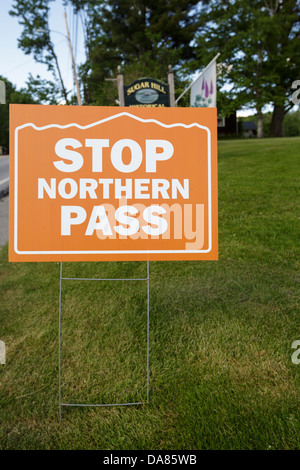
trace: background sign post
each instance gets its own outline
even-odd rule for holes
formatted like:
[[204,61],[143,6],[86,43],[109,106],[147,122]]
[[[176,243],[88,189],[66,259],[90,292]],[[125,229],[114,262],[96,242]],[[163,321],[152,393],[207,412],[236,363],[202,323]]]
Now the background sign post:
[[176,106],[175,101],[175,94],[174,79],[174,75],[171,64],[170,66],[169,64],[168,79],[169,89],[169,93],[170,107],[172,107]]
[[123,106],[125,105],[124,94],[124,85],[123,74],[121,70],[121,66],[118,66],[117,79],[118,96],[119,106]]
[[6,104],[6,90],[5,83],[4,81],[0,80],[0,104]]

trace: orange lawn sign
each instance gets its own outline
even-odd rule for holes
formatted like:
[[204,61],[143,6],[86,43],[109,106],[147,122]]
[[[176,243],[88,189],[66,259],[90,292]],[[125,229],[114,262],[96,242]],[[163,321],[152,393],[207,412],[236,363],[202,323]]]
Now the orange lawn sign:
[[10,188],[9,261],[97,261],[120,260],[209,260],[218,259],[217,171],[217,114],[215,108],[132,108],[26,105],[10,105]]

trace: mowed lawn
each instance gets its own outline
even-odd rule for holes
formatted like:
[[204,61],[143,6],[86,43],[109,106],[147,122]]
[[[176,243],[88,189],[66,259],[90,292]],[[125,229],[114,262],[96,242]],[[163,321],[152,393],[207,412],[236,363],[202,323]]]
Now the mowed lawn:
[[[300,449],[300,366],[292,362],[292,343],[300,338],[299,301],[299,160],[300,138],[227,141],[219,142],[219,262],[150,262],[150,401],[146,406],[95,408],[63,408],[61,425],[58,418],[58,319],[59,263],[8,263],[7,247],[3,247],[0,254],[0,339],[6,342],[7,364],[0,366],[0,449],[165,449]],[[65,281],[63,285],[62,308],[62,400],[67,403],[110,403],[146,400],[146,282],[117,283]],[[64,274],[72,276],[129,277],[146,275],[146,262],[64,264]]]

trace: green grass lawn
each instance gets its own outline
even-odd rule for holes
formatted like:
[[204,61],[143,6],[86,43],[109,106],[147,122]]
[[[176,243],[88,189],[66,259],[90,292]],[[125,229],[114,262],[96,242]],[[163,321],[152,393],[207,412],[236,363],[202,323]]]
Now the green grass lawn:
[[[142,406],[101,408],[63,408],[61,425],[58,419],[58,317],[59,263],[8,263],[7,246],[0,251],[0,339],[6,342],[7,364],[0,366],[0,449],[166,449],[300,449],[300,366],[292,363],[292,342],[300,338],[299,307],[299,158],[300,138],[260,140],[224,141],[219,144],[219,262],[151,262],[150,361],[150,403]],[[62,400],[69,403],[110,403],[146,400],[146,282],[119,283],[64,281],[62,301]],[[116,263],[64,263],[64,274],[75,276],[143,276],[146,272],[146,262]]]

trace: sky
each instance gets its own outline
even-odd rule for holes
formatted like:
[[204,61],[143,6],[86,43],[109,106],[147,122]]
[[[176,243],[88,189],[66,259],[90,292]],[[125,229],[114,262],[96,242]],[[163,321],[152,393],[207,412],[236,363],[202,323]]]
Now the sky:
[[[0,0],[0,74],[14,84],[19,89],[26,86],[26,82],[30,73],[34,76],[39,75],[44,79],[52,80],[52,74],[47,71],[47,65],[36,63],[31,55],[25,55],[22,50],[18,47],[18,40],[22,31],[22,27],[18,22],[18,18],[9,15],[9,11],[12,8],[13,0]],[[50,3],[51,9],[49,19],[51,34],[51,38],[55,48],[62,74],[67,90],[73,90],[75,92],[70,53],[66,36],[66,30],[63,13],[62,0],[56,0]],[[77,66],[85,60],[83,37],[81,26],[79,21],[77,42],[76,63]],[[74,47],[75,41],[74,34],[72,38],[73,24],[73,19],[72,10],[68,7],[66,11],[72,43]],[[247,116],[255,113],[255,110],[248,110],[238,111],[237,116]],[[73,46],[74,56],[75,51]]]

